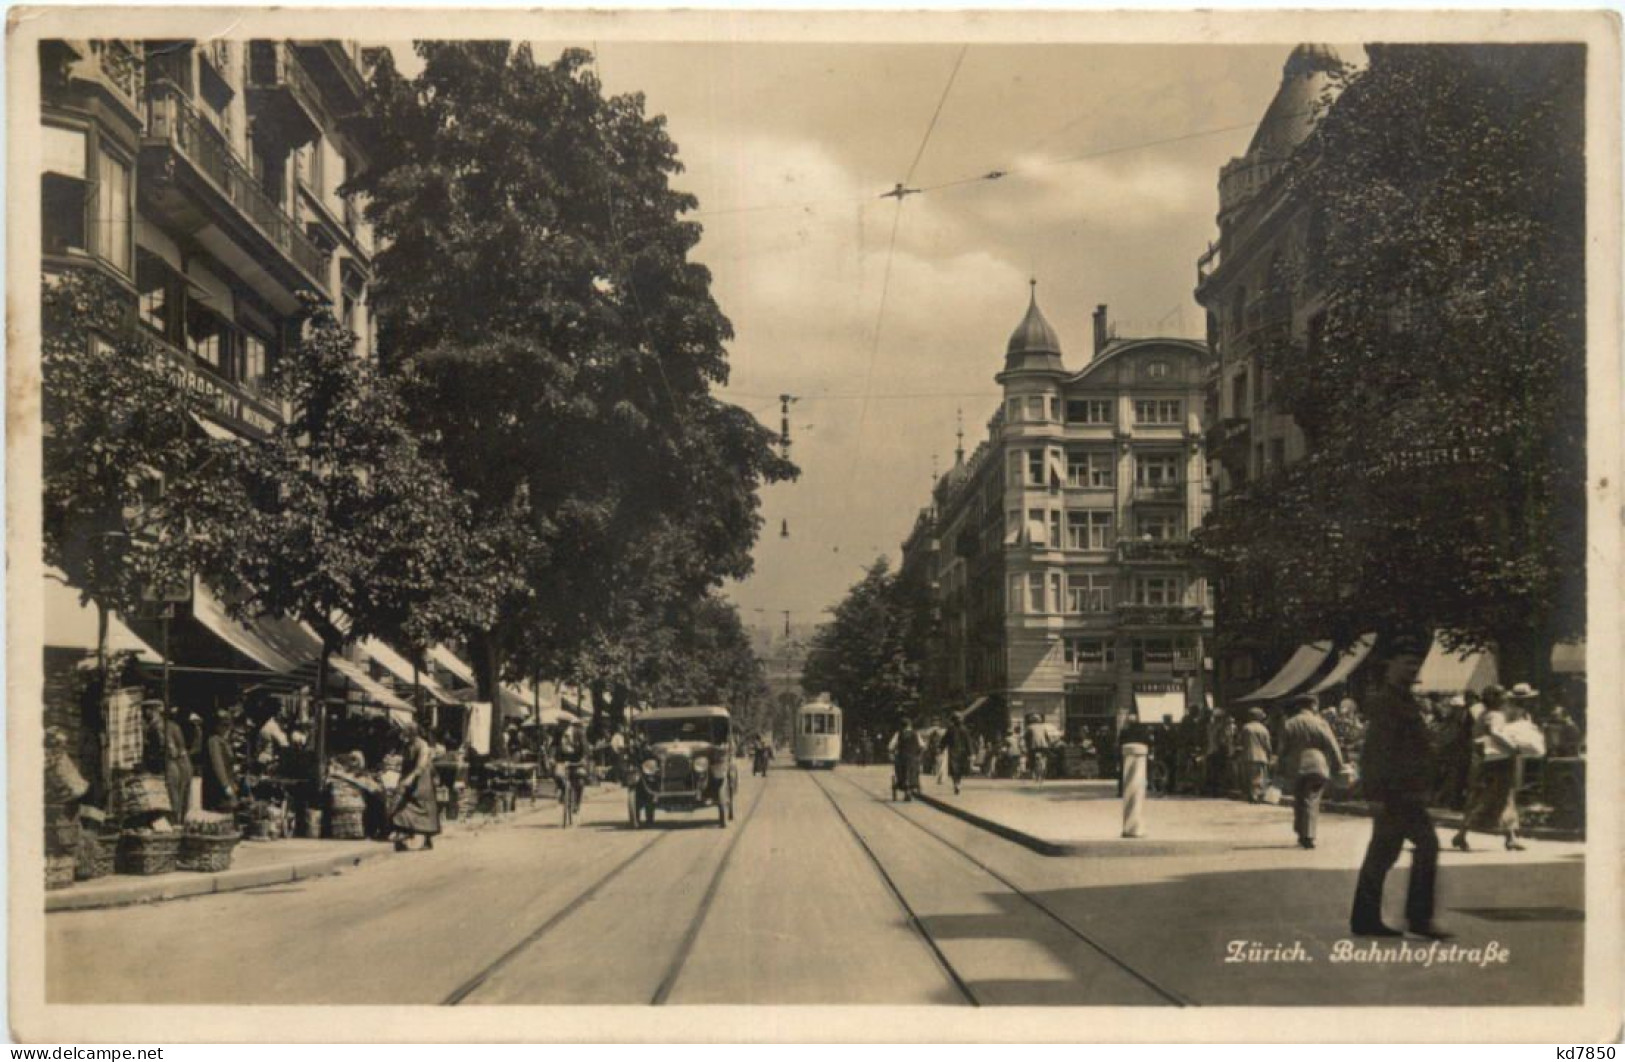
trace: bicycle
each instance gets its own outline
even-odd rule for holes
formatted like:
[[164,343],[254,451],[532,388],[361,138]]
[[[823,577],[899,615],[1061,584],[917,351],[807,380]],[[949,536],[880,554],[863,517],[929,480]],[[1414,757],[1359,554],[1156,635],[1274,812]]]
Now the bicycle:
[[555,780],[558,786],[562,817],[562,827],[566,829],[571,828],[579,815],[584,789],[584,768],[577,764],[562,765],[560,774]]

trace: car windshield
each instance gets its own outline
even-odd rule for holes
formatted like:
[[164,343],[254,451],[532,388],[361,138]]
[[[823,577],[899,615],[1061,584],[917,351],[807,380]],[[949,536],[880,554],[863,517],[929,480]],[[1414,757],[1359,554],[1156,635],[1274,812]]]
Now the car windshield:
[[660,719],[640,721],[636,723],[637,732],[647,743],[656,744],[682,741],[691,742],[706,742],[712,744],[723,744],[727,742],[729,733],[729,719],[717,717],[693,717]]

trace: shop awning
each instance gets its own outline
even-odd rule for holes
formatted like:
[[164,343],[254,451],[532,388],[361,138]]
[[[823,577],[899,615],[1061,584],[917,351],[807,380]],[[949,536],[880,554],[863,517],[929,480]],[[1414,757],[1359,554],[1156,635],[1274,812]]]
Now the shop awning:
[[1239,703],[1272,700],[1286,697],[1310,680],[1330,655],[1332,647],[1328,640],[1300,646],[1286,664],[1271,680],[1249,694],[1238,699]]
[[239,652],[270,671],[288,673],[308,669],[315,664],[321,653],[321,639],[305,624],[281,617],[269,616],[254,617],[245,624],[229,617],[223,602],[199,580],[194,580],[193,613],[197,620]]
[[448,649],[443,646],[437,645],[430,648],[429,653],[431,660],[440,667],[449,672],[460,681],[471,687],[476,687],[477,683],[472,669]]
[[356,663],[336,655],[330,659],[330,666],[360,689],[369,701],[392,712],[404,712],[408,718],[413,717],[413,710],[410,704],[400,698],[380,683],[373,679]]
[[190,415],[194,421],[206,434],[215,439],[241,441],[237,435],[206,417],[194,412]]
[[[358,643],[359,650],[392,675],[403,687],[410,688],[414,681],[414,669],[411,663],[386,644],[376,638],[365,638]],[[421,669],[416,669],[417,684],[438,701],[448,704],[460,703],[453,696],[435,681],[430,673]]]
[[1305,692],[1317,693],[1345,682],[1367,657],[1375,645],[1376,636],[1373,632],[1362,636],[1342,651],[1331,671]]
[[986,695],[978,698],[966,708],[956,714],[958,718],[963,719],[975,712],[990,700]]
[[1576,642],[1564,642],[1554,645],[1551,655],[1551,668],[1555,674],[1586,674],[1586,648],[1584,640]]
[[[96,652],[98,619],[96,607],[81,603],[79,591],[68,584],[64,575],[53,569],[47,569],[44,584],[43,600],[44,614],[43,640],[46,647],[76,649],[91,653]],[[141,660],[152,663],[161,663],[160,654],[133,632],[115,614],[109,613],[105,647],[109,653],[132,652]]]
[[1498,681],[1498,668],[1494,655],[1488,652],[1454,652],[1445,647],[1442,635],[1435,635],[1432,645],[1418,674],[1415,690],[1420,693],[1460,693],[1468,691],[1477,692]]
[[1186,694],[1182,691],[1167,691],[1149,692],[1135,691],[1134,695],[1135,709],[1141,722],[1149,724],[1162,723],[1167,716],[1171,722],[1178,723],[1183,719],[1186,713]]

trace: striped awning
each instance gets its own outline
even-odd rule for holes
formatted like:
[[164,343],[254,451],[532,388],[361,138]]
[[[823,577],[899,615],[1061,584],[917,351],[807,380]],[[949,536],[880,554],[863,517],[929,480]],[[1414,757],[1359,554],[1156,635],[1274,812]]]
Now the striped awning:
[[1499,680],[1496,659],[1492,653],[1471,651],[1457,652],[1447,649],[1441,635],[1436,635],[1418,675],[1414,689],[1421,694],[1477,692]]
[[390,674],[400,686],[409,689],[414,685],[414,675],[417,684],[438,701],[445,704],[459,704],[456,698],[436,682],[431,674],[421,669],[414,669],[411,663],[386,644],[376,638],[364,638],[358,644],[359,650]]
[[1279,672],[1271,680],[1249,694],[1237,699],[1241,703],[1280,699],[1290,695],[1309,681],[1324,664],[1333,649],[1329,640],[1300,646]]
[[1368,632],[1342,651],[1332,669],[1322,678],[1305,692],[1310,693],[1317,693],[1345,682],[1353,672],[1368,656],[1376,642],[1376,635]]
[[336,655],[330,659],[331,667],[360,689],[368,701],[393,713],[402,712],[411,717],[414,713],[411,705],[397,696],[386,687],[371,678],[358,664]]

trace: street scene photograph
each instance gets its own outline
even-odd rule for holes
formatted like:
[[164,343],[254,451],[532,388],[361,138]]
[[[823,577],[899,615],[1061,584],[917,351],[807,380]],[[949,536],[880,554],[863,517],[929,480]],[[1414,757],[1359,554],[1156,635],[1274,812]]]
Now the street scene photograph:
[[[1105,16],[680,17],[641,25],[602,13],[265,13],[40,9],[8,42],[12,189],[9,495],[11,1022],[16,1039],[91,1042],[128,1027],[185,1039],[853,1039],[1510,1040],[1617,1036],[1619,1013],[1617,587],[1597,567],[1618,536],[1618,143],[1618,22],[1583,13],[1433,24],[1366,17],[1129,29]],[[1239,1008],[1283,1008],[1274,1022],[1224,1023]]]

